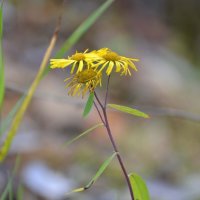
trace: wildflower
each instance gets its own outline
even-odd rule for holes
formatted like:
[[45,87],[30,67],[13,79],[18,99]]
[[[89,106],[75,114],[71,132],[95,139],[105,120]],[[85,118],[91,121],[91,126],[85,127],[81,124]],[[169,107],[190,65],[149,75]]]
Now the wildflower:
[[76,73],[78,73],[82,71],[83,69],[88,68],[92,65],[94,61],[99,60],[98,56],[95,54],[91,53],[87,53],[88,50],[87,50],[82,53],[81,52],[77,52],[71,56],[66,59],[51,59],[50,62],[51,68],[65,68],[71,65],[72,65],[72,67],[70,73],[73,74],[76,67],[77,67]]
[[82,71],[77,73],[66,79],[65,80],[65,81],[69,81],[66,86],[68,88],[70,88],[68,94],[72,96],[78,95],[78,97],[81,93],[83,98],[87,92],[88,90],[90,93],[93,92],[98,85],[101,86],[101,73],[99,73],[95,70],[91,68],[83,70]]
[[133,70],[137,71],[137,69],[135,65],[134,66],[134,62],[139,61],[138,59],[121,56],[107,48],[103,48],[95,52],[96,54],[101,57],[101,60],[98,61],[96,65],[97,69],[98,68],[100,69],[98,71],[101,73],[103,69],[107,68],[106,69],[106,74],[109,76],[113,70],[113,68],[115,68],[115,72],[120,73],[122,74],[120,75],[127,75],[127,74],[131,75],[131,73],[129,69],[129,65]]

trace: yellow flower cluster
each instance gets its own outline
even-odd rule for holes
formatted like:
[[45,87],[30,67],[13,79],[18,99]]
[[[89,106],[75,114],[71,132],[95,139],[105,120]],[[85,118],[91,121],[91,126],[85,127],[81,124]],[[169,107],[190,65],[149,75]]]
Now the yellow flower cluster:
[[119,75],[131,75],[130,68],[136,71],[138,71],[134,63],[135,62],[140,60],[136,59],[130,58],[123,56],[121,56],[107,48],[101,48],[103,49],[96,50],[89,52],[87,50],[83,52],[77,52],[71,56],[66,59],[50,59],[51,68],[62,68],[71,67],[70,74],[72,75],[64,81],[69,81],[66,86],[70,88],[68,94],[73,96],[82,94],[83,98],[87,91],[93,92],[97,86],[101,86],[101,81],[103,70],[107,74],[105,75],[110,76],[113,71],[121,74]]

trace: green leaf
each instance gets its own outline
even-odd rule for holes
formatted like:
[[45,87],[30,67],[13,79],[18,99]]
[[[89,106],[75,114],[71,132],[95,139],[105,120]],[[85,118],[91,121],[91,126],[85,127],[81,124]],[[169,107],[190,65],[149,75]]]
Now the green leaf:
[[[60,49],[56,54],[54,58],[61,58],[65,55],[67,51],[75,45],[83,35],[97,20],[109,7],[114,1],[115,0],[107,0],[86,19],[72,34],[64,43]],[[44,72],[43,76],[45,76],[51,70],[50,65],[49,65]]]
[[3,35],[3,8],[2,4],[3,4],[2,2],[0,9],[0,111],[3,103],[3,102],[5,90],[5,85],[4,70],[4,66],[3,51],[2,43]]
[[[14,189],[11,187],[10,186],[9,195],[8,193],[9,199],[9,200],[13,200],[14,198],[13,199],[14,194],[12,193],[14,193]],[[13,182],[13,181],[12,180],[12,182]]]
[[66,146],[70,145],[71,144],[79,139],[84,136],[91,132],[97,128],[101,127],[102,125],[103,127],[103,123],[99,123],[99,124],[93,126],[82,133],[77,136],[71,140],[63,144]]
[[46,51],[44,56],[37,74],[31,85],[28,90],[27,94],[24,99],[13,120],[9,131],[8,132],[7,136],[3,144],[0,149],[0,161],[2,162],[6,156],[9,150],[13,140],[15,136],[20,125],[24,115],[32,99],[33,95],[35,92],[39,84],[43,73],[51,55],[51,53],[55,45],[56,40],[57,38],[57,34],[54,33],[54,34],[52,37],[48,47]]
[[17,200],[23,200],[24,193],[24,189],[21,183],[20,183],[17,189]]
[[131,183],[131,185],[134,195],[135,200],[150,200],[150,197],[149,192],[146,185],[145,181],[138,175],[136,173],[132,173],[129,175],[129,179]]
[[91,180],[86,186],[87,189],[91,187],[91,185],[95,183],[101,175],[106,169],[109,165],[113,159],[117,154],[116,152],[112,154],[109,158],[104,161],[104,162],[100,167],[97,172]]
[[4,120],[2,120],[2,123],[0,125],[0,137],[1,137],[3,133],[7,130],[12,121],[14,117],[21,105],[24,100],[25,96],[25,95],[20,98],[12,109]]
[[70,194],[84,191],[90,188],[98,179],[106,169],[109,165],[113,159],[117,154],[116,152],[112,154],[109,158],[104,161],[104,162],[100,167],[97,172],[92,178],[90,182],[84,187],[79,188],[72,190],[69,194],[68,192],[68,196]]
[[90,93],[90,94],[86,103],[83,114],[83,117],[86,117],[90,112],[92,108],[94,100],[94,93]]
[[10,190],[12,189],[12,182],[13,180],[10,176],[7,184],[5,188],[0,197],[0,200],[6,200]]
[[108,106],[117,110],[123,112],[136,116],[145,118],[149,118],[149,115],[143,112],[136,109],[135,109],[125,106],[114,104],[108,104]]
[[8,195],[9,197],[9,199],[14,199],[12,198],[13,194],[13,181],[15,174],[16,176],[17,171],[19,168],[20,160],[20,156],[17,156],[16,161],[15,159],[14,170],[13,168],[12,173],[8,179],[8,182],[5,188],[0,197],[0,200],[6,200],[7,198]]

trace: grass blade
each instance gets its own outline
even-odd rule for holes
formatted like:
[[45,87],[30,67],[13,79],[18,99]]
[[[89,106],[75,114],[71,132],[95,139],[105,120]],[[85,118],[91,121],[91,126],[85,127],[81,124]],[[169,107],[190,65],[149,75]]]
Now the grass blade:
[[83,114],[83,117],[86,117],[90,112],[92,108],[94,100],[94,92],[90,93],[90,94],[86,103]]
[[[107,0],[85,20],[72,34],[64,43],[62,47],[60,49],[56,54],[54,58],[60,58],[64,56],[68,50],[74,46],[88,29],[94,24],[97,20],[109,7],[114,1],[115,0]],[[50,70],[50,65],[49,65],[44,72],[44,77]]]
[[11,175],[10,176],[8,180],[8,182],[3,192],[0,197],[0,200],[6,200],[8,195],[9,195],[9,199],[11,198],[13,194],[12,193],[12,189],[13,179],[16,174],[16,173],[19,168],[20,160],[20,156],[17,156],[16,160],[15,161],[14,168]]
[[136,109],[131,108],[126,106],[123,106],[115,104],[108,104],[108,106],[122,112],[130,114],[138,117],[149,118],[149,115],[143,112]]
[[70,194],[84,191],[90,188],[98,179],[106,169],[109,165],[113,159],[117,154],[116,152],[112,154],[109,158],[104,161],[104,162],[100,167],[97,172],[92,178],[90,182],[84,187],[79,188],[75,189],[71,192],[68,195]]
[[138,175],[134,173],[132,173],[129,175],[130,183],[131,181],[132,191],[133,189],[135,199],[140,200],[150,200],[149,192],[148,191],[145,181]]
[[23,200],[24,189],[22,185],[23,184],[19,184],[18,188],[17,189],[17,200]]
[[0,161],[3,161],[8,152],[14,137],[16,133],[21,122],[25,112],[28,107],[29,104],[38,85],[39,85],[41,78],[42,75],[49,60],[49,59],[57,38],[57,30],[56,30],[46,51],[43,59],[38,72],[33,82],[28,91],[27,95],[22,103],[22,104],[16,114],[12,122],[11,127],[5,140],[3,145],[0,150]]
[[9,195],[9,200],[13,200],[14,199],[13,196],[13,187],[8,188],[11,190],[9,190],[9,194],[8,197]]
[[14,180],[10,177],[6,186],[3,192],[0,197],[0,200],[6,200],[7,196],[8,195],[10,190],[11,190],[12,186],[12,181]]
[[64,144],[66,146],[70,145],[71,144],[79,139],[84,136],[96,129],[104,125],[102,124],[104,123],[100,123],[98,124],[93,126],[82,133],[80,134],[76,137],[69,141]]
[[20,98],[12,109],[4,120],[2,120],[2,122],[0,126],[0,137],[1,137],[3,133],[7,130],[12,121],[14,117],[21,105],[25,98],[25,95]]
[[5,90],[5,86],[4,71],[4,67],[3,52],[3,47],[2,43],[3,37],[3,2],[0,7],[0,111],[3,103],[3,102]]

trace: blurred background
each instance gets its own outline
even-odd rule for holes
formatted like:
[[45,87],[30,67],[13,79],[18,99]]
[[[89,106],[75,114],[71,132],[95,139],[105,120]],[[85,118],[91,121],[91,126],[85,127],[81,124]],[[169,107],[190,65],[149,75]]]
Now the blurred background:
[[[107,47],[123,55],[141,59],[137,64],[138,72],[129,77],[121,77],[116,74],[112,75],[108,102],[135,107],[149,114],[151,118],[146,120],[137,118],[117,112],[109,111],[109,118],[115,139],[125,163],[128,172],[135,172],[139,174],[146,180],[152,200],[200,200],[200,194],[200,122],[200,55],[200,1],[192,0],[116,0],[111,6],[70,51],[69,55],[77,50],[82,51],[88,48],[92,50]],[[82,112],[86,99],[68,96],[63,80],[67,75],[67,71],[58,69],[50,72],[42,81],[23,120],[6,161],[0,167],[0,191],[2,192],[15,163],[16,155],[20,155],[21,160],[18,172],[13,182],[14,191],[17,191],[19,184],[24,188],[23,200],[56,200],[66,199],[65,194],[75,188],[85,185],[96,172],[101,163],[112,154],[113,150],[103,127],[98,129],[87,136],[67,147],[62,144],[68,141],[93,125],[100,121],[94,108],[88,118],[82,118]],[[85,19],[105,1],[103,0],[65,0],[64,4],[59,0],[9,0],[4,2],[4,44],[6,87],[6,95],[2,116],[6,116],[23,93],[27,90],[35,76],[55,28],[58,17],[63,11],[61,30],[54,52],[60,48],[63,43],[81,23]],[[92,188],[84,193],[76,194],[67,198],[79,200],[126,200],[130,199],[127,186],[118,163],[115,159],[110,166]],[[103,88],[98,92],[102,99],[105,93]]]

